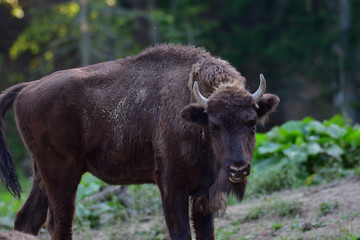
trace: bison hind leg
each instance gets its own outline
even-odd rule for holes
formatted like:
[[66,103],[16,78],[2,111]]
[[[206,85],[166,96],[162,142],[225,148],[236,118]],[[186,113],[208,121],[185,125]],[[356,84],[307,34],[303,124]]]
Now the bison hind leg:
[[72,157],[68,158],[62,157],[59,155],[53,154],[47,158],[48,160],[38,164],[48,196],[49,202],[48,218],[46,224],[46,226],[53,240],[72,240],[72,228],[75,212],[75,201],[77,188],[82,176],[84,172],[84,168],[79,165],[80,160],[78,161]]
[[37,235],[44,224],[46,219],[48,207],[49,206],[48,199],[46,191],[42,185],[40,175],[36,171],[35,167],[35,176],[33,182],[32,188],[28,198],[23,205],[16,215],[14,226],[15,230],[34,235]]

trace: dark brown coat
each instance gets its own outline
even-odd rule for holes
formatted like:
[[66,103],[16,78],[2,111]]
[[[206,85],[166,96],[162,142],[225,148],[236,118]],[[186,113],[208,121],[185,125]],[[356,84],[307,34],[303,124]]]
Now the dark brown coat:
[[[212,56],[202,49],[188,46],[160,45],[144,51],[137,56],[97,64],[86,67],[56,72],[37,81],[16,85],[0,95],[0,112],[3,116],[13,102],[19,130],[34,160],[35,175],[32,190],[29,197],[17,215],[14,229],[36,235],[45,221],[53,239],[71,239],[76,189],[83,173],[88,171],[110,184],[128,184],[157,183],[161,193],[165,218],[172,239],[191,239],[189,219],[189,196],[192,201],[192,220],[197,239],[214,239],[213,215],[215,211],[226,208],[225,193],[233,192],[240,200],[244,193],[255,143],[255,125],[277,106],[279,99],[275,95],[265,94],[259,102],[255,103],[251,95],[245,88],[245,79],[227,62]],[[20,188],[3,133],[3,117],[0,121],[0,175],[5,181],[10,192],[18,196]],[[195,80],[198,84],[203,95],[209,98],[209,104],[206,110],[195,102],[191,89]],[[243,175],[232,172],[232,167],[247,169]],[[231,175],[242,181],[232,183]]]

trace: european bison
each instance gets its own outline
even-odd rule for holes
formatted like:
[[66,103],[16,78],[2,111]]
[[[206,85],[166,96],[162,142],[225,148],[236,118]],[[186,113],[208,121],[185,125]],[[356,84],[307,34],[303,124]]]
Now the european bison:
[[34,177],[32,191],[16,217],[15,230],[37,235],[46,220],[46,226],[53,239],[72,239],[72,227],[74,216],[76,190],[82,175],[88,171],[109,184],[131,184],[156,183],[160,189],[165,217],[171,239],[191,239],[189,215],[189,196],[191,200],[191,218],[197,239],[214,239],[214,213],[226,207],[226,193],[232,193],[240,200],[243,196],[250,171],[250,162],[254,151],[256,124],[263,121],[281,100],[274,94],[265,94],[265,80],[261,74],[260,88],[252,95],[246,88],[244,77],[226,61],[212,56],[203,49],[189,46],[167,45],[158,45],[135,56],[78,68],[56,72],[39,80],[13,86],[0,95],[0,154],[1,158],[0,167],[1,178],[5,181],[8,189],[14,196],[19,196],[21,190],[3,132],[3,118],[7,109],[13,104],[17,123],[20,133],[34,160]]

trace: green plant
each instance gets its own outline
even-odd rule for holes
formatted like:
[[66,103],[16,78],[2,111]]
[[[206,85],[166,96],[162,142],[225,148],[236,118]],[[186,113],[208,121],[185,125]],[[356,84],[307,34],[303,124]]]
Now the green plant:
[[243,219],[243,221],[250,220],[254,220],[266,215],[271,216],[271,218],[276,217],[294,217],[302,213],[302,205],[300,202],[294,201],[286,201],[280,200],[277,198],[269,198],[268,200],[267,198],[265,204],[259,205],[251,208],[247,214]]
[[238,226],[230,225],[222,228],[216,228],[215,231],[215,239],[229,240],[233,239],[234,235],[239,229],[236,227]]
[[276,200],[272,203],[271,203],[269,207],[271,208],[273,213],[276,214],[277,214],[281,217],[294,217],[302,212],[302,205],[300,202],[294,201],[290,201]]
[[274,222],[271,227],[274,231],[281,229],[283,225],[282,224],[281,222]]
[[101,202],[84,202],[84,199],[88,196],[98,192],[107,185],[106,184],[89,173],[85,173],[78,187],[76,202],[76,216],[75,220],[78,225],[82,227],[98,228],[121,221],[125,220],[129,221],[138,217],[151,215],[157,212],[161,211],[161,203],[160,194],[156,186],[148,184],[138,185],[132,185],[127,187],[127,192],[129,196],[129,201],[131,202],[131,206],[127,207],[122,204],[119,198],[113,195],[109,201]]
[[317,214],[320,218],[321,217],[333,212],[337,207],[338,209],[338,203],[337,201],[334,203],[330,203],[324,202],[320,203],[320,204],[317,210]]
[[354,233],[353,227],[351,222],[343,222],[341,221],[339,222],[338,231],[335,232],[334,237],[333,239],[340,240],[360,240],[360,234],[355,232]]
[[263,207],[262,206],[258,206],[256,207],[252,207],[248,213],[244,218],[244,220],[252,220],[259,219],[260,216],[265,215],[265,212]]
[[30,190],[31,184],[31,180],[23,176],[22,172],[19,176],[20,183],[22,187],[23,192],[22,192],[20,200],[16,199],[8,192],[7,192],[5,188],[1,188],[0,191],[0,228],[12,229],[13,227],[15,217],[16,213],[20,208],[21,206],[25,201],[26,200]]
[[360,166],[360,126],[351,126],[348,121],[339,115],[336,115],[329,120],[321,122],[308,117],[300,121],[289,121],[279,127],[275,127],[266,133],[258,133],[256,137],[256,147],[253,159],[253,170],[249,180],[249,186],[248,193],[252,194],[267,193],[286,188],[302,185],[310,185],[330,181],[348,175],[352,169]]

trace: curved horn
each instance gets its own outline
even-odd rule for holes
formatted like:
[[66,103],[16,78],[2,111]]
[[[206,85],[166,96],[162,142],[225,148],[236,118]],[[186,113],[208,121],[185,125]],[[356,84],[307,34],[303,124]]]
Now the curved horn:
[[208,104],[208,99],[202,96],[199,90],[197,81],[195,81],[193,85],[193,94],[198,104],[205,108],[206,110],[208,106],[207,102]]
[[264,94],[266,90],[266,82],[264,77],[263,74],[260,74],[260,85],[258,89],[257,89],[255,93],[252,94],[252,96],[253,98],[256,103],[261,99]]

